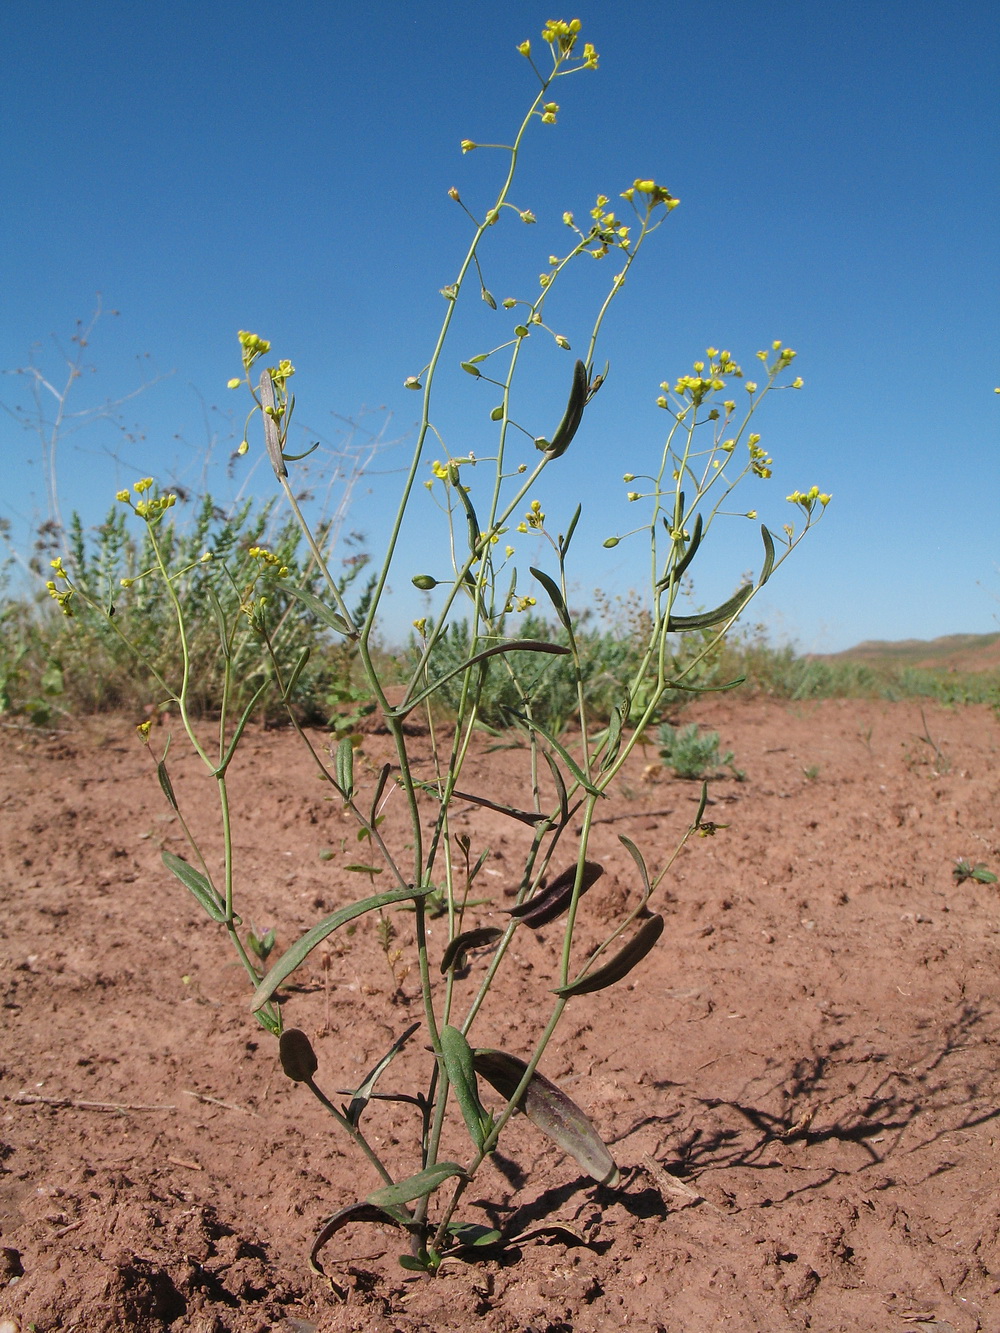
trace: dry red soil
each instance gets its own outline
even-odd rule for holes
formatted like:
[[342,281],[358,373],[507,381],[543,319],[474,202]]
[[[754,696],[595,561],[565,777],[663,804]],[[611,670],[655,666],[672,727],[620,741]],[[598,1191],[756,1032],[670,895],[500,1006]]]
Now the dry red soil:
[[[379,1183],[310,1093],[281,1074],[274,1041],[250,1017],[246,977],[231,961],[224,934],[162,866],[160,851],[185,845],[129,719],[108,718],[48,735],[0,727],[0,949],[4,1001],[0,1090],[0,1329],[224,1333],[400,1333],[480,1327],[487,1333],[607,1330],[862,1333],[1000,1330],[999,887],[954,878],[957,857],[1000,869],[1000,724],[984,709],[925,708],[929,745],[918,705],[842,702],[806,706],[724,699],[690,713],[719,731],[747,778],[714,781],[709,817],[727,828],[687,846],[657,895],[668,926],[654,952],[619,986],[574,1000],[541,1068],[586,1109],[623,1170],[620,1188],[602,1188],[520,1116],[467,1196],[465,1217],[529,1239],[475,1267],[454,1261],[434,1280],[400,1269],[401,1234],[369,1225],[344,1229],[322,1253],[346,1300],[308,1268],[309,1246],[325,1218]],[[359,855],[352,830],[291,733],[250,733],[232,775],[241,912],[277,929],[279,951],[321,916],[368,891],[341,867]],[[413,970],[397,994],[369,916],[313,955],[283,1000],[285,1021],[311,1035],[323,1090],[350,1089],[421,1011]],[[658,869],[694,816],[699,786],[655,771],[653,750],[635,754],[616,798],[601,805],[591,854],[607,871],[582,904],[582,943],[597,941],[636,892],[636,870],[617,835],[630,836]],[[559,929],[521,930],[475,1041],[526,1055],[549,1010]],[[504,921],[525,836],[522,825],[469,804],[452,830],[491,850],[475,924]],[[481,746],[461,784],[508,801],[526,784],[526,752]],[[217,852],[211,785],[174,737],[172,778],[195,831]],[[413,1171],[413,1108],[380,1102],[365,1123],[395,1172]],[[427,1058],[419,1032],[383,1080],[410,1091]],[[413,961],[413,915],[395,914],[403,966]],[[390,755],[387,736],[365,737],[369,772]],[[446,1148],[467,1158],[460,1124]],[[460,985],[472,993],[483,959]],[[560,1221],[579,1235],[540,1230]]]

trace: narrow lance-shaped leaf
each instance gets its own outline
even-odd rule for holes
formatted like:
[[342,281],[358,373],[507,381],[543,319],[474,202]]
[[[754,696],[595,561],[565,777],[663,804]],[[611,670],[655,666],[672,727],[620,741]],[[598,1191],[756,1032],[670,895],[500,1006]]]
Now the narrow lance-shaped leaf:
[[467,1178],[467,1174],[463,1167],[453,1162],[440,1162],[402,1181],[374,1192],[367,1196],[367,1202],[381,1208],[398,1206],[429,1195],[438,1189],[444,1181],[452,1177]]
[[440,1037],[444,1065],[474,1145],[478,1151],[483,1148],[486,1136],[492,1126],[492,1119],[482,1106],[479,1097],[472,1051],[465,1036],[457,1028],[446,1024],[441,1030]]
[[560,536],[558,544],[560,554],[563,558],[567,553],[582,512],[582,505],[578,504],[569,524],[565,536]]
[[761,588],[768,580],[772,572],[775,559],[775,549],[772,537],[766,526],[762,524],[761,533],[765,550],[765,558],[758,584]]
[[[561,873],[541,891],[534,894],[532,898],[510,909],[511,916],[518,918],[533,929],[549,923],[569,908],[576,883],[578,867],[573,865]],[[595,862],[585,861],[582,870],[580,896],[587,892],[604,872],[603,866]]]
[[179,812],[179,808],[165,762],[162,760],[157,763],[157,774],[160,785],[169,803],[175,812]]
[[656,585],[658,589],[666,586],[672,582],[676,585],[688,569],[701,543],[703,531],[703,522],[700,512],[696,517],[689,544],[683,556]]
[[[408,1219],[386,1209],[367,1202],[356,1202],[341,1209],[329,1218],[317,1235],[309,1255],[309,1263],[311,1270],[321,1276],[328,1277],[318,1259],[319,1252],[338,1231],[350,1224],[360,1222],[406,1227]],[[342,1295],[347,1295],[337,1284]]]
[[747,584],[741,587],[730,599],[712,611],[689,616],[669,616],[668,626],[669,631],[687,631],[708,628],[734,617],[740,612],[754,591],[753,585]]
[[433,886],[406,886],[381,893],[342,908],[319,922],[284,953],[269,971],[255,991],[251,1004],[251,1011],[259,1010],[286,979],[304,960],[315,947],[342,925],[366,913],[394,903],[421,898],[432,892]]
[[629,942],[604,965],[563,987],[554,989],[554,993],[564,998],[594,992],[606,988],[624,978],[653,948],[663,931],[664,921],[662,916],[654,915],[647,919]]
[[[609,1151],[583,1110],[556,1085],[536,1070],[533,1074],[517,1106],[539,1129],[555,1142],[598,1182],[614,1187],[619,1181],[619,1171]],[[509,1101],[514,1095],[528,1068],[524,1061],[503,1051],[491,1049],[481,1049],[474,1052],[474,1066],[478,1074],[493,1086],[500,1095]]]
[[378,807],[388,781],[391,771],[391,764],[385,763],[380,771],[373,796],[369,822],[374,825],[379,812]]
[[496,655],[518,651],[540,652],[558,655],[567,655],[570,651],[568,647],[543,641],[522,639],[503,641],[477,653],[439,678],[426,688],[404,702],[394,713],[399,717],[404,717],[415,707],[449,680],[465,671],[472,666]]
[[631,698],[627,693],[624,701],[620,704],[613,707],[609,720],[606,736],[604,752],[601,758],[601,772],[606,771],[613,765],[620,751],[621,741],[624,723],[628,716],[631,709]]
[[440,969],[442,974],[446,974],[453,964],[459,961],[463,954],[474,949],[483,948],[499,939],[504,933],[501,929],[494,927],[481,927],[463,932],[450,941],[441,960]]
[[561,590],[554,580],[546,573],[534,567],[530,567],[530,572],[542,585],[551,600],[558,617],[565,628],[572,633],[572,622],[564,599]]
[[625,835],[619,834],[619,840],[630,854],[637,865],[644,887],[644,898],[649,898],[651,891],[650,881],[647,868],[643,856],[634,842]]
[[350,627],[344,618],[332,610],[318,597],[307,589],[286,583],[282,589],[304,604],[320,622],[338,633],[345,635],[350,635]]
[[407,1028],[367,1075],[359,1086],[354,1092],[350,1103],[346,1109],[345,1116],[352,1125],[357,1126],[362,1113],[372,1097],[376,1083],[394,1058],[403,1048],[408,1040],[419,1027],[421,1023],[415,1022]]
[[[452,793],[453,800],[470,802],[506,815],[520,822],[533,825],[543,822],[547,817],[537,812],[520,810],[508,805],[496,802],[477,794],[463,792],[456,789]],[[421,784],[425,789],[437,791],[431,784]]]
[[556,761],[548,751],[543,749],[542,754],[547,763],[552,774],[556,789],[560,813],[560,823],[565,824],[569,818],[568,795],[562,774]]
[[223,658],[229,658],[231,653],[224,612],[218,595],[211,581],[206,582],[206,593],[214,615],[219,633],[220,643],[220,648]]
[[219,923],[227,920],[224,901],[204,875],[180,857],[169,851],[163,851],[162,858],[167,869],[188,889],[211,918]]
[[262,696],[271,686],[270,679],[265,678],[245,707],[238,723],[228,744],[226,752],[219,766],[214,772],[214,776],[219,777],[223,775],[231,762],[255,707]]
[[471,553],[475,554],[479,548],[481,542],[479,521],[472,503],[465,487],[458,480],[454,488],[464,508],[467,520],[469,548]]
[[307,645],[302,651],[285,685],[282,695],[282,703],[288,703],[302,673],[309,660],[311,653],[311,648]]
[[573,777],[589,794],[600,797],[606,794],[590,782],[583,770],[566,748],[553,734],[533,718],[529,721],[525,716],[510,708],[506,714],[527,733],[536,732],[545,739],[562,760]]

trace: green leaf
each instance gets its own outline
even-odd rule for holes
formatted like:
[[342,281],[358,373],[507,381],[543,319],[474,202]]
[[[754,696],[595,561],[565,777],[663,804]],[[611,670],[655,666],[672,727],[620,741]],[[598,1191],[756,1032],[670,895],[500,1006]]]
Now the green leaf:
[[544,727],[537,720],[533,719],[529,722],[524,716],[512,710],[511,715],[516,722],[525,730],[529,732],[534,731],[541,735],[558,754],[565,764],[576,781],[590,794],[594,796],[604,796],[603,792],[591,783],[578,763],[573,758],[565,747]]
[[179,809],[166,766],[165,762],[162,760],[157,763],[157,774],[160,785],[169,803],[175,812],[179,813]]
[[773,569],[775,557],[775,549],[773,540],[766,525],[761,525],[761,533],[765,550],[765,559],[757,586],[762,587],[768,580]]
[[461,1030],[446,1024],[441,1030],[440,1037],[444,1064],[474,1145],[478,1151],[483,1148],[486,1136],[492,1126],[492,1120],[480,1103],[471,1048]]
[[305,605],[320,622],[342,635],[350,635],[350,628],[344,618],[332,610],[318,597],[307,589],[286,583],[281,586],[287,592]]
[[[452,793],[452,799],[470,802],[509,816],[523,823],[534,825],[545,821],[546,816],[535,812],[523,811],[507,805],[492,801],[487,798],[471,793],[463,792],[456,789]],[[425,790],[434,791],[438,789],[431,784],[420,784]]]
[[627,693],[622,704],[614,706],[611,712],[605,740],[605,748],[601,760],[601,771],[605,772],[613,765],[620,751],[621,741],[624,723],[631,710],[631,696]]
[[[351,863],[344,867],[345,871],[370,875],[374,875],[383,873],[383,867],[374,866],[361,863]],[[360,832],[364,835],[364,829]]]
[[560,770],[555,760],[548,751],[543,749],[542,754],[548,765],[554,781],[556,788],[560,811],[560,824],[564,825],[569,819],[568,796],[565,784]]
[[552,602],[558,617],[565,628],[572,633],[572,623],[569,612],[559,587],[551,577],[542,571],[534,567],[530,567],[530,572],[542,585]]
[[374,826],[378,816],[378,806],[383,794],[391,772],[391,765],[387,763],[381,768],[373,796],[369,821]]
[[645,920],[639,930],[628,943],[603,966],[579,978],[566,986],[554,989],[553,993],[563,998],[597,991],[608,987],[625,977],[653,948],[663,931],[664,919],[659,915],[654,915]]
[[448,1179],[452,1177],[468,1178],[465,1169],[458,1164],[451,1162],[440,1162],[402,1181],[374,1192],[367,1196],[367,1202],[380,1208],[401,1205],[432,1194]]
[[364,1110],[371,1098],[377,1081],[396,1055],[402,1050],[408,1040],[419,1027],[420,1023],[416,1022],[409,1026],[367,1075],[357,1089],[353,1092],[351,1101],[345,1112],[345,1116],[352,1125],[357,1126]]
[[741,587],[730,599],[712,611],[690,616],[669,616],[668,631],[687,631],[708,628],[735,617],[742,609],[754,591],[753,585],[747,584]]
[[[613,1158],[583,1110],[557,1086],[535,1070],[516,1106],[538,1128],[555,1142],[598,1182],[614,1187],[621,1177]],[[474,1066],[478,1074],[486,1079],[507,1102],[513,1098],[527,1071],[528,1065],[519,1058],[502,1051],[491,1049],[479,1049],[474,1052]]]
[[286,979],[304,960],[313,949],[341,926],[366,913],[392,904],[424,897],[432,891],[433,886],[406,886],[381,893],[342,908],[319,922],[286,951],[272,967],[256,989],[250,1005],[252,1012],[260,1009]]
[[441,960],[440,969],[442,974],[446,974],[451,967],[465,952],[486,946],[498,940],[505,933],[501,929],[494,927],[481,927],[463,932],[450,941]]
[[408,1254],[403,1254],[398,1256],[397,1260],[401,1268],[405,1270],[420,1273],[426,1273],[431,1271],[430,1263],[423,1261],[418,1257]]
[[476,512],[465,487],[459,482],[453,488],[459,499],[466,513],[469,549],[471,554],[475,555],[481,546],[480,526]]
[[217,623],[220,640],[220,648],[223,657],[227,659],[231,656],[224,612],[218,595],[210,580],[206,580],[205,585],[207,596]]
[[288,703],[301,674],[309,660],[311,653],[311,648],[307,645],[302,651],[286,683],[281,697],[283,703]]
[[563,558],[567,554],[568,550],[582,512],[582,505],[578,504],[569,525],[565,536],[560,537],[558,545],[560,554]]
[[439,678],[431,685],[403,703],[394,713],[399,717],[404,717],[415,707],[449,680],[488,658],[505,653],[518,651],[539,652],[557,655],[567,655],[570,651],[568,647],[544,641],[524,639],[512,639],[496,644],[475,654]]
[[350,737],[344,737],[340,742],[337,749],[335,765],[336,771],[336,783],[345,800],[350,800],[353,794],[353,747]]
[[194,896],[210,917],[217,922],[226,922],[225,902],[206,877],[187,862],[173,853],[165,850],[162,854],[162,859],[165,865]]
[[447,1231],[453,1242],[455,1249],[484,1249],[492,1247],[498,1244],[502,1238],[501,1234],[498,1230],[478,1224],[453,1222],[448,1224]]
[[230,764],[254,709],[258,701],[271,684],[270,679],[265,679],[255,692],[245,708],[231,738],[223,759],[219,766],[214,772],[214,776],[218,777],[224,774]]
[[620,841],[632,857],[638,868],[644,887],[644,899],[648,898],[652,892],[647,868],[643,856],[634,842],[625,835],[618,834]]
[[359,1222],[405,1227],[409,1219],[399,1215],[398,1210],[390,1211],[367,1202],[356,1202],[341,1209],[328,1219],[318,1234],[309,1255],[309,1264],[312,1271],[322,1276],[327,1276],[318,1259],[319,1252],[334,1235],[344,1227],[352,1223]]

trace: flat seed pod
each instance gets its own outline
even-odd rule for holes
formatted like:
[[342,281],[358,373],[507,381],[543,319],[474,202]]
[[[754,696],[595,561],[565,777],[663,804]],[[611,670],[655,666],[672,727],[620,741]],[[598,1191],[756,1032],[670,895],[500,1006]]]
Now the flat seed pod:
[[463,932],[452,940],[447,947],[441,961],[440,968],[442,974],[446,974],[451,966],[464,953],[470,950],[484,947],[498,940],[504,932],[496,927],[483,927]]
[[[563,872],[544,889],[529,900],[511,909],[509,913],[534,929],[547,924],[568,909],[572,898],[578,867],[574,865]],[[585,893],[604,872],[602,865],[587,860],[584,864],[580,894]]]
[[[597,1182],[615,1187],[621,1176],[616,1164],[589,1119],[579,1106],[556,1085],[535,1070],[518,1106],[532,1123],[561,1147]],[[494,1087],[498,1093],[509,1101],[523,1078],[527,1067],[526,1062],[503,1051],[492,1049],[481,1049],[474,1052],[474,1066],[477,1073]]]
[[595,992],[611,985],[625,977],[653,948],[663,931],[664,919],[658,914],[647,919],[629,942],[603,966],[564,987],[557,988],[552,992],[564,998],[575,995]]
[[318,1061],[309,1039],[303,1031],[293,1028],[283,1031],[279,1040],[279,1057],[284,1073],[294,1082],[310,1083],[318,1067]]

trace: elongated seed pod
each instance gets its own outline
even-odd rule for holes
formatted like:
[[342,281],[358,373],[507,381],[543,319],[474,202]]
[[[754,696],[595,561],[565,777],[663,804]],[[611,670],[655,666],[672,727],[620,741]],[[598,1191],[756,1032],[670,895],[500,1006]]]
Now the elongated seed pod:
[[586,366],[583,361],[578,359],[575,363],[571,388],[565,412],[550,441],[543,438],[536,441],[537,447],[549,458],[558,458],[565,452],[579,428],[588,396],[588,374]]

